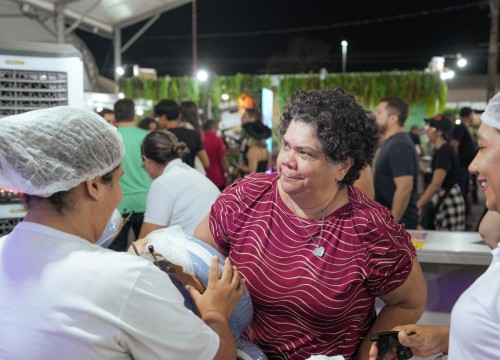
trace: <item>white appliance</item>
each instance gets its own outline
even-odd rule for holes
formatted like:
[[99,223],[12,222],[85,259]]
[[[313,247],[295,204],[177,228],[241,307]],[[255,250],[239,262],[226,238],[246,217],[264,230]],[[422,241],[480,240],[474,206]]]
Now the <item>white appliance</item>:
[[[83,108],[84,98],[83,63],[81,53],[71,45],[63,44],[23,42],[10,42],[0,41],[0,130],[3,117],[43,108],[66,105]],[[25,212],[21,196],[16,189],[0,189],[0,236],[8,233],[24,217]]]

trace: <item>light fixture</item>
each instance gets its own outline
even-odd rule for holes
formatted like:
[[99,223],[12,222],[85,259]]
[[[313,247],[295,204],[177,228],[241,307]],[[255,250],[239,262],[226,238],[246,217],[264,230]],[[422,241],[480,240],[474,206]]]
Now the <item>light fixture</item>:
[[203,70],[199,70],[197,73],[197,79],[202,82],[204,82],[208,79],[208,75],[207,71]]
[[341,41],[342,51],[342,73],[345,73],[346,71],[347,53],[347,49],[348,43],[346,40],[342,40],[344,41]]
[[457,56],[457,66],[461,68],[465,67],[467,64],[467,60],[464,58],[462,56],[459,52],[456,56]]
[[124,75],[125,74],[125,70],[124,67],[120,66],[119,65],[116,69],[116,73],[120,76]]
[[221,95],[222,100],[227,101],[229,100],[229,95],[226,93],[225,93]]
[[445,80],[452,79],[455,75],[454,71],[450,70],[446,68],[445,68],[443,72],[441,72],[440,76],[442,80]]

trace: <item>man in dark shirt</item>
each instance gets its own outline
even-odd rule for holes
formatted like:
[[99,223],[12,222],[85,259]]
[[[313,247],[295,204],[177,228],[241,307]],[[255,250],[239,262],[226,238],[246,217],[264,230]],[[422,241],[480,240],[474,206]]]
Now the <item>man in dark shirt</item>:
[[184,158],[183,157],[184,162],[194,168],[195,156],[199,157],[204,168],[209,167],[209,158],[204,148],[200,134],[193,130],[178,126],[180,125],[178,120],[180,112],[180,106],[174,100],[166,99],[159,102],[154,108],[155,115],[158,119],[158,123],[159,129],[165,129],[171,132],[176,136],[178,140],[184,142],[191,152]]
[[466,207],[466,215],[470,215],[470,204],[469,195],[472,182],[472,178],[468,171],[469,164],[471,163],[477,152],[475,144],[470,131],[470,127],[473,121],[474,113],[470,107],[464,107],[460,109],[460,124],[455,127],[452,136],[450,143],[453,148],[457,151],[460,163],[459,178],[459,183]]
[[375,112],[376,121],[382,135],[384,142],[375,161],[374,174],[375,199],[390,210],[396,222],[405,224],[407,229],[415,229],[418,224],[418,213],[416,205],[417,197],[417,186],[419,166],[417,153],[413,142],[403,127],[408,113],[408,106],[403,99],[392,97],[386,97],[380,100]]

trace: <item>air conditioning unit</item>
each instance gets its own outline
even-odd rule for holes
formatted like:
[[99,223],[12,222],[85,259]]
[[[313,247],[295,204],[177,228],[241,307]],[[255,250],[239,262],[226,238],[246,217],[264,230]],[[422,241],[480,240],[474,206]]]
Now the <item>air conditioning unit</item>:
[[[0,132],[1,130],[1,118],[7,116],[44,108],[66,105],[83,108],[84,98],[83,63],[81,53],[71,45],[63,44],[22,42],[10,42],[0,41]],[[8,233],[24,216],[25,212],[22,202],[22,195],[15,189],[0,189],[0,235]]]

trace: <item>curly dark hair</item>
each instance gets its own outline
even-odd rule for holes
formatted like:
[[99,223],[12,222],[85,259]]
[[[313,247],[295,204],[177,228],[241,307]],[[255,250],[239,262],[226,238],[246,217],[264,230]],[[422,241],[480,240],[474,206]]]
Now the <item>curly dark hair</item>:
[[372,162],[379,137],[379,132],[373,114],[362,107],[353,96],[341,88],[333,89],[312,90],[295,92],[288,103],[284,108],[276,132],[281,141],[291,122],[296,121],[309,125],[313,128],[326,159],[333,163],[339,163],[344,161],[350,156],[353,160],[353,165],[340,184],[340,186],[351,185],[360,175],[360,171]]

